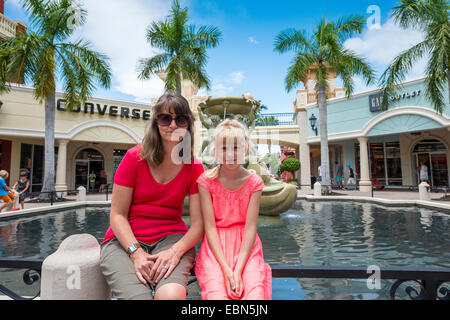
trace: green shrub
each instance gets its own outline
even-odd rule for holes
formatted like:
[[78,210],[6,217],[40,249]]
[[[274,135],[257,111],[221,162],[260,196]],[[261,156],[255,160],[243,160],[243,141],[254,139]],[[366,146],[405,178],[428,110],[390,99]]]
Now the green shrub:
[[281,166],[281,171],[287,171],[293,173],[300,169],[300,162],[298,159],[294,158],[286,158],[283,162]]

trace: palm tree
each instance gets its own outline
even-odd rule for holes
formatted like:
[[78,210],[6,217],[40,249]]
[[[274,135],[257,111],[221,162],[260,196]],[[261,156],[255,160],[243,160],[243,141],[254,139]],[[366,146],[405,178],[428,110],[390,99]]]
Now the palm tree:
[[382,88],[382,109],[386,110],[389,106],[390,101],[389,97],[394,95],[396,91],[402,85],[398,84],[405,79],[405,75],[411,70],[415,62],[428,54],[428,59],[426,70],[427,77],[425,81],[426,87],[426,95],[433,103],[434,109],[441,114],[446,105],[444,94],[446,82],[449,90],[449,102],[450,100],[450,70],[449,72],[450,36],[449,7],[447,0],[401,0],[398,6],[393,8],[393,13],[394,21],[404,28],[412,27],[421,30],[424,35],[424,40],[405,51],[395,58],[391,64],[382,75],[380,81]]
[[139,74],[139,79],[143,80],[148,79],[158,71],[166,70],[165,91],[174,90],[181,94],[181,83],[182,79],[188,79],[198,88],[204,87],[209,90],[210,88],[210,81],[207,76],[205,70],[207,59],[206,49],[216,47],[219,43],[221,39],[221,32],[218,28],[211,26],[200,26],[197,31],[195,25],[187,25],[188,19],[188,9],[180,7],[179,1],[175,0],[167,20],[163,22],[152,22],[148,28],[146,38],[152,47],[160,49],[163,52],[150,58],[140,59],[138,68]]
[[45,101],[45,143],[44,152],[45,156],[42,192],[50,192],[55,190],[55,157],[54,153],[55,127],[55,110],[56,82],[60,79],[64,88],[65,107],[69,110],[76,106],[81,105],[91,96],[97,80],[104,88],[109,88],[110,84],[111,72],[107,56],[89,49],[90,42],[79,40],[75,42],[67,41],[76,28],[85,22],[86,11],[79,7],[77,23],[74,23],[74,7],[71,0],[42,1],[38,0],[22,0],[23,7],[29,15],[34,32],[20,35],[15,38],[8,39],[0,44],[0,94],[9,91],[10,87],[8,80],[21,79],[34,87],[34,97],[41,102]]
[[[296,54],[285,78],[285,87],[288,92],[297,86],[300,81],[305,82],[308,73],[312,71],[316,74],[317,80],[315,89],[317,97],[320,117],[321,164],[322,172],[322,181],[325,186],[330,185],[328,138],[327,133],[327,97],[328,85],[327,81],[333,72],[342,79],[347,99],[352,95],[354,86],[353,76],[359,75],[366,79],[368,84],[372,82],[374,77],[374,72],[365,60],[350,50],[344,48],[343,43],[355,34],[361,33],[364,23],[364,17],[351,15],[332,22],[326,21],[325,15],[312,34],[308,36],[306,31],[290,28],[277,35],[274,42],[275,50],[281,53],[292,50]],[[329,187],[323,188],[330,191]]]

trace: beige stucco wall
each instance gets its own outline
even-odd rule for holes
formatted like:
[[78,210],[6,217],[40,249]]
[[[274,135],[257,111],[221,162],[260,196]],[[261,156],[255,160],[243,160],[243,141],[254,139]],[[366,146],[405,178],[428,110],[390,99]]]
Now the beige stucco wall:
[[[147,121],[141,118],[144,110],[151,110],[151,105],[147,104],[139,104],[133,102],[100,98],[93,98],[87,101],[95,105],[94,114],[84,113],[83,107],[80,113],[74,112],[55,110],[55,134],[56,138],[73,139],[80,141],[92,141],[93,137],[98,142],[104,142],[113,143],[117,141],[127,143],[133,141],[142,139],[145,132]],[[3,104],[0,110],[0,136],[7,138],[14,136],[44,137],[45,119],[44,104],[34,99],[33,89],[25,87],[23,88],[14,87],[10,92],[1,96],[0,98]],[[120,107],[140,109],[141,119],[124,118],[120,117]],[[103,107],[105,105],[119,107],[119,116],[114,117],[108,114],[100,115],[96,109],[97,104]],[[62,99],[63,97],[61,93],[57,93],[56,99]],[[95,130],[90,128],[95,126]],[[97,128],[100,124],[101,129]]]
[[[144,135],[149,121],[142,119],[143,110],[151,110],[150,104],[141,104],[125,101],[100,98],[92,98],[88,102],[102,105],[115,106],[119,107],[119,116],[115,117],[107,114],[102,116],[97,111],[92,114],[84,112],[83,107],[79,113],[55,110],[55,146],[58,146],[60,139],[68,140],[67,150],[66,183],[69,189],[74,187],[75,158],[77,153],[83,149],[88,148],[96,149],[102,153],[109,184],[112,180],[113,168],[113,149],[128,149],[138,144]],[[18,179],[20,167],[21,143],[39,145],[44,146],[45,122],[44,104],[34,99],[33,88],[14,86],[10,92],[0,97],[3,104],[0,110],[0,139],[12,141],[10,179],[12,184]],[[141,119],[120,118],[120,107],[127,107],[131,109],[140,109]],[[58,93],[56,99],[63,99],[62,94]]]

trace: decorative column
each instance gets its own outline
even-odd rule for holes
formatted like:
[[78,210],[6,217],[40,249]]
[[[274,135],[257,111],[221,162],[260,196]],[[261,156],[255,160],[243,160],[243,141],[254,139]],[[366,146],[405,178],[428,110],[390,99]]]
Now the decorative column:
[[66,170],[67,164],[66,166],[67,158],[67,145],[69,142],[69,140],[59,140],[58,151],[57,169],[56,174],[56,183],[55,187],[56,191],[67,190],[66,174]]
[[358,140],[360,144],[360,182],[359,180],[360,191],[365,192],[370,192],[372,187],[371,186],[372,184],[370,180],[369,166],[368,149],[368,138],[366,137],[359,137]]
[[297,115],[298,119],[299,131],[299,138],[298,157],[300,161],[300,182],[302,190],[311,190],[311,180],[310,157],[310,147],[307,142],[308,134],[308,124],[307,113],[305,108],[296,108]]

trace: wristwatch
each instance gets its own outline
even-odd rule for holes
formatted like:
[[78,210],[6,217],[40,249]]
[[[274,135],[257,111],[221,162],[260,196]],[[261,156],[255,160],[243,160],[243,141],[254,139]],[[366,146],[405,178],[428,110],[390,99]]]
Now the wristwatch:
[[128,245],[127,251],[128,255],[130,255],[136,251],[141,247],[139,243],[134,243],[129,246]]

